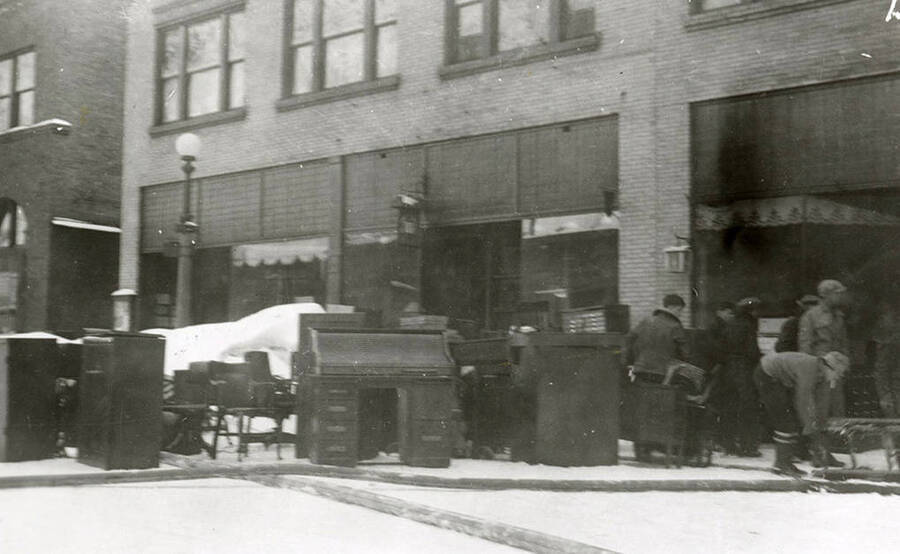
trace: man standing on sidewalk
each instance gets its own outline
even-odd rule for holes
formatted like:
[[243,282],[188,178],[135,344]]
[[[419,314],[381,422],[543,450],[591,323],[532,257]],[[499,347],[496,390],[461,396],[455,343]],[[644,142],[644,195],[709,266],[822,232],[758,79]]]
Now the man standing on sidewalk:
[[[822,356],[826,353],[836,351],[849,356],[849,346],[843,310],[845,287],[839,281],[828,279],[820,282],[817,291],[822,302],[805,312],[801,318],[798,339],[799,351],[814,356]],[[828,400],[819,405],[819,415],[823,423],[829,416],[843,417],[845,413],[843,383],[838,381],[831,390]]]
[[774,428],[774,438],[776,449],[774,469],[778,472],[795,477],[804,475],[792,462],[795,445],[801,433],[808,438],[812,448],[814,461],[823,466],[830,456],[825,446],[817,413],[817,404],[820,399],[827,398],[830,391],[846,371],[850,362],[844,354],[834,351],[819,357],[797,352],[783,352],[764,356],[754,371],[754,380],[771,424]]

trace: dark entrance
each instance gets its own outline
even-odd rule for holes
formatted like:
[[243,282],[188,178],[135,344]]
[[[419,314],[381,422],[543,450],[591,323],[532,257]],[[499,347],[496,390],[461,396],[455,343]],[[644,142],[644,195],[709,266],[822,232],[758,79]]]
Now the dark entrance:
[[426,313],[446,315],[452,319],[470,323],[477,329],[504,330],[509,326],[519,303],[520,246],[521,224],[518,220],[499,223],[433,228],[426,231],[423,258],[423,307]]

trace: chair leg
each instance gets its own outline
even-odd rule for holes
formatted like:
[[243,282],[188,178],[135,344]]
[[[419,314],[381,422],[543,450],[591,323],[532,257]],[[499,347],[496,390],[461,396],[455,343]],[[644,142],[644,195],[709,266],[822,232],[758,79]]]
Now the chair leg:
[[223,422],[224,414],[220,409],[216,416],[216,421],[213,438],[209,453],[211,459],[217,459],[217,452],[218,440],[221,426]]
[[237,459],[239,462],[242,461],[242,457],[245,446],[243,439],[244,419],[243,412],[238,412],[238,445],[237,452],[238,454]]

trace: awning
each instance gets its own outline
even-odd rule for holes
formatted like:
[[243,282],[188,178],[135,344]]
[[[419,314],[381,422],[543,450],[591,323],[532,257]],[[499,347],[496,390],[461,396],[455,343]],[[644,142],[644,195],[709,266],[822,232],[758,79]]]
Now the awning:
[[539,218],[522,219],[522,238],[526,239],[539,237],[582,232],[619,229],[619,221],[618,212],[613,212],[611,216],[604,213],[592,213]]
[[248,266],[255,267],[261,264],[269,265],[280,264],[291,264],[298,261],[305,262],[310,262],[316,259],[324,260],[328,258],[329,252],[329,239],[325,237],[278,242],[240,245],[232,247],[232,263],[236,266]]
[[900,225],[899,217],[814,196],[799,195],[791,196],[737,201],[725,206],[696,205],[694,225],[697,230],[722,230],[734,227],[773,227],[806,223],[836,225],[894,226]]

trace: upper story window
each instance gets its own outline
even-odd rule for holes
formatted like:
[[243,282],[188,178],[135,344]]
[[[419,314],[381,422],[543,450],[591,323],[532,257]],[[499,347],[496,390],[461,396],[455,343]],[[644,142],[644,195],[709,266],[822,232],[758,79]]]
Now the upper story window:
[[449,63],[454,63],[489,57],[502,52],[530,46],[557,43],[594,34],[594,0],[447,0],[448,49],[447,56]]
[[396,74],[398,70],[396,0],[288,0],[288,55],[284,96],[314,92],[358,82],[371,81]]
[[243,11],[231,11],[211,17],[163,28],[158,34],[157,111],[157,123],[166,123],[240,107],[245,104],[244,65],[245,60],[244,43],[244,31],[245,19]]
[[698,13],[710,10],[742,4],[745,4],[757,1],[758,0],[694,0],[691,4],[693,13]]
[[26,244],[27,224],[27,220],[23,209],[11,199],[7,198],[0,198],[0,248],[19,246]]
[[31,125],[35,118],[35,55],[32,51],[0,57],[0,130],[21,126]]

